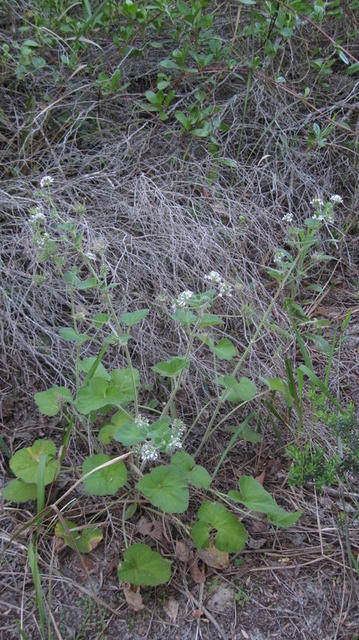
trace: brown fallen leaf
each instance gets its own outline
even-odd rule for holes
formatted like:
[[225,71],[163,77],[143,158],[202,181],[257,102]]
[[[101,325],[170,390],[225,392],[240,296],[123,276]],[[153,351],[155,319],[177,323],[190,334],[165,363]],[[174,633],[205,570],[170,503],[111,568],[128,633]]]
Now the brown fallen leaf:
[[251,537],[249,537],[247,543],[248,547],[251,549],[257,550],[263,547],[266,543],[266,538],[261,538],[255,539]]
[[255,480],[261,484],[262,486],[264,481],[265,475],[265,470],[263,470],[260,475],[255,478]]
[[209,549],[199,550],[197,553],[199,558],[207,565],[213,568],[220,569],[226,569],[229,565],[229,554],[218,550],[213,546],[212,542]]
[[202,618],[200,617],[205,614],[204,613],[201,609],[196,609],[192,612],[192,617],[195,619],[197,619]]
[[175,554],[176,558],[182,562],[187,563],[189,562],[191,555],[190,551],[186,544],[181,541],[176,540],[175,550]]
[[164,610],[170,619],[175,623],[177,618],[179,606],[179,602],[173,597],[171,596],[167,601],[164,606],[163,605]]
[[190,572],[193,580],[198,584],[204,583],[205,581],[205,577],[204,568],[203,570],[199,568],[198,564],[199,558],[197,554],[196,552],[196,554],[193,558],[191,563],[190,564]]
[[138,612],[144,609],[141,593],[140,595],[140,587],[137,587],[135,591],[133,591],[130,585],[124,585],[123,590],[125,597],[127,603],[130,609],[136,612]]
[[158,520],[150,521],[143,515],[139,520],[136,526],[137,532],[145,536],[147,535],[153,539],[157,541],[162,541],[163,537],[162,526],[161,522]]
[[213,610],[221,611],[226,608],[232,605],[234,601],[235,595],[235,590],[230,586],[224,583],[219,583],[216,587],[208,602],[208,605],[206,605],[210,610],[215,609]]

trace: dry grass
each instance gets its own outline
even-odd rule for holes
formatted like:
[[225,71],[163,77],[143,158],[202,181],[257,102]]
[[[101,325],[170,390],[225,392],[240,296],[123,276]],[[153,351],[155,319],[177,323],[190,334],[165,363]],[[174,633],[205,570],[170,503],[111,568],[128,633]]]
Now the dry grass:
[[[53,175],[52,197],[59,213],[82,230],[88,250],[100,242],[105,247],[97,264],[107,271],[107,280],[115,285],[112,291],[114,308],[119,312],[147,306],[152,310],[147,320],[134,333],[130,354],[145,383],[155,383],[150,367],[156,362],[185,351],[187,335],[175,326],[168,313],[171,299],[185,289],[204,290],[204,275],[215,268],[234,286],[234,295],[215,310],[226,318],[220,334],[231,338],[242,353],[274,296],[275,287],[265,268],[272,265],[273,250],[283,245],[285,230],[282,216],[290,212],[299,226],[311,213],[310,200],[316,195],[343,194],[345,205],[335,224],[350,231],[337,248],[338,268],[319,264],[312,281],[327,285],[324,298],[312,295],[312,314],[331,319],[328,338],[350,308],[355,309],[349,329],[355,338],[334,358],[331,388],[343,403],[357,400],[354,388],[358,268],[357,230],[358,190],[358,150],[347,146],[348,133],[337,123],[326,147],[307,151],[307,137],[315,121],[323,128],[332,120],[345,120],[355,136],[358,82],[336,71],[329,77],[327,89],[320,86],[313,71],[295,53],[304,37],[325,43],[321,36],[303,30],[282,57],[288,80],[285,86],[274,82],[275,69],[268,68],[268,78],[256,73],[250,87],[246,112],[247,73],[222,74],[212,96],[230,130],[220,135],[220,158],[236,160],[235,168],[216,163],[202,142],[181,137],[178,122],[162,123],[136,107],[157,72],[158,53],[153,49],[144,69],[134,58],[124,65],[125,79],[132,83],[125,95],[100,98],[92,76],[72,78],[64,68],[65,85],[61,90],[49,71],[32,86],[36,104],[30,112],[27,103],[28,87],[1,86],[0,107],[6,112],[9,126],[0,159],[3,177],[0,193],[1,225],[0,295],[1,299],[1,375],[4,433],[11,451],[45,433],[59,438],[63,426],[56,421],[39,425],[32,403],[33,393],[54,384],[74,385],[74,349],[58,337],[59,326],[71,325],[72,307],[86,315],[79,327],[86,330],[93,315],[104,308],[99,292],[75,292],[73,302],[55,265],[41,262],[33,242],[28,210],[38,202],[37,191],[42,174]],[[334,517],[343,507],[340,495],[319,497],[313,491],[284,489],[287,476],[268,472],[269,487],[285,506],[305,509],[305,519],[293,532],[277,535],[265,533],[265,550],[247,550],[250,559],[242,573],[229,573],[224,579],[238,587],[238,577],[260,575],[247,584],[251,605],[221,618],[222,613],[214,613],[225,638],[250,628],[250,607],[256,607],[260,628],[269,628],[273,638],[354,638],[357,631],[351,619],[356,586],[348,558],[344,534]],[[119,506],[87,498],[71,505],[70,515],[83,522],[97,512],[106,532],[104,558],[88,568],[90,583],[73,560],[60,560],[51,538],[44,536],[40,556],[43,579],[53,581],[54,615],[58,621],[61,601],[69,607],[68,586],[102,598],[121,618],[109,618],[108,638],[120,622],[127,620],[109,566],[122,550],[122,515]],[[23,574],[26,541],[20,538],[8,545],[10,533],[30,517],[30,511],[7,506],[1,521],[1,537],[6,551],[3,583],[10,615],[27,622],[30,638],[39,638],[28,573]],[[292,331],[280,296],[242,371],[252,379],[284,373],[284,357],[298,357],[294,340],[282,333]],[[225,491],[240,472],[258,473],[276,458],[283,460],[283,446],[296,434],[296,425],[290,425],[281,449],[272,436],[269,420],[265,427],[265,444],[259,451],[248,444],[233,453],[217,479]],[[179,397],[178,411],[192,421],[211,392],[208,376],[213,364],[203,352],[193,357],[193,366]],[[174,594],[184,593],[180,627],[173,638],[198,638],[188,592],[188,572],[178,570],[171,587]],[[225,430],[207,446],[205,454],[209,468],[213,468],[229,436]],[[85,428],[83,440],[72,440],[71,465],[79,466],[91,437]],[[336,446],[322,424],[307,436],[333,450]],[[155,605],[158,636],[169,632],[158,598],[145,604]],[[103,363],[120,367],[125,361],[121,353],[110,348]],[[325,371],[326,359],[314,348],[310,351],[319,375]],[[310,101],[298,96],[303,79],[316,89]],[[175,552],[169,525],[161,545],[170,556]],[[204,415],[188,447],[200,442],[208,416]],[[105,39],[101,44],[110,69],[116,51]],[[157,638],[149,616],[138,636]],[[357,520],[353,519],[348,532],[355,549],[358,539]],[[213,625],[200,624],[202,638],[214,638]],[[349,490],[345,498],[349,511],[357,504],[357,495]],[[74,265],[74,255],[64,250],[64,271]],[[190,80],[180,88],[183,100],[195,89]],[[231,33],[231,19],[221,16],[223,35]],[[6,620],[0,633],[4,639],[14,637]],[[97,353],[94,343],[81,349],[83,357]],[[325,254],[333,251],[324,233],[321,248]],[[332,624],[323,620],[333,606],[337,617]],[[278,606],[268,603],[277,588],[281,594]],[[280,565],[283,559],[294,571],[285,577]],[[155,382],[158,399],[165,399],[165,390]],[[127,533],[131,539],[136,535],[135,525],[129,522]],[[73,632],[69,621],[65,637],[81,638]],[[301,610],[293,615],[293,607],[299,593]],[[315,582],[311,597],[303,597],[311,581]],[[103,581],[98,578],[101,561],[105,562]],[[264,637],[252,625],[253,639]],[[64,125],[58,117],[65,112],[69,117]],[[129,631],[128,638],[137,638],[137,631]],[[89,625],[91,640],[97,632]],[[206,78],[202,86],[212,91]],[[304,622],[310,612],[312,624]],[[244,617],[239,627],[237,615]]]

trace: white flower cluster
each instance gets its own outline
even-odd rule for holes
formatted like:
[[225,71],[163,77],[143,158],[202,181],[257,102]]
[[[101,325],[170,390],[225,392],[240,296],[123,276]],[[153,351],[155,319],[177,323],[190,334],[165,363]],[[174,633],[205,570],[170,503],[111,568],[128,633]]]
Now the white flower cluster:
[[191,290],[186,290],[179,294],[174,304],[177,307],[185,307],[194,294]]
[[51,186],[51,185],[54,181],[52,177],[48,175],[45,175],[40,181],[40,187],[43,188]]
[[137,418],[135,418],[134,422],[137,427],[142,430],[147,430],[149,427],[149,422],[148,418],[145,417],[140,414],[138,414]]
[[[140,445],[139,443],[135,449],[143,462],[155,462],[159,457],[160,453],[170,454],[177,449],[182,449],[182,439],[186,429],[185,425],[182,420],[177,418],[172,420],[170,432],[158,443],[149,440]],[[135,424],[140,428],[146,430],[149,428],[149,420],[140,415],[135,419]]]
[[46,217],[41,207],[39,205],[31,210],[30,222],[33,223],[35,223],[40,220],[44,220],[47,218]]
[[311,205],[319,208],[323,206],[324,205],[324,201],[320,198],[318,197],[314,197],[310,202]]
[[159,451],[157,447],[151,442],[146,442],[141,446],[140,451],[140,456],[142,461],[145,462],[153,462],[157,460],[159,456]]
[[277,249],[275,253],[273,259],[273,261],[277,264],[281,265],[288,260],[288,256],[284,250],[280,249]]
[[87,251],[85,254],[85,255],[88,259],[92,261],[96,261],[97,257],[96,258],[96,254],[92,253],[91,251]]
[[232,286],[216,271],[212,270],[211,272],[203,277],[208,282],[217,286],[218,290],[218,296],[221,297],[225,296],[231,297],[232,295],[231,290],[232,292]]
[[330,198],[330,201],[334,204],[343,204],[343,200],[342,196],[341,196],[337,194],[333,194]]
[[293,214],[290,212],[289,212],[282,217],[282,221],[287,222],[292,222],[293,220]]

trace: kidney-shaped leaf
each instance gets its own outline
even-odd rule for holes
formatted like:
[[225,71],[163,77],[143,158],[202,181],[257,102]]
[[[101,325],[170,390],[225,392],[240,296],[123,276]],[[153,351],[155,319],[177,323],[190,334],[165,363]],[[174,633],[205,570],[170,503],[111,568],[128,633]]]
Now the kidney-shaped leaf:
[[230,361],[237,355],[237,350],[233,343],[227,338],[222,338],[217,344],[212,347],[210,347],[211,349],[219,359]]
[[222,505],[218,503],[205,502],[201,506],[197,514],[198,520],[193,526],[191,530],[191,536],[196,545],[200,549],[209,548],[211,543],[210,534],[212,529],[218,530],[214,540],[214,547],[220,551],[225,551],[234,553],[242,550],[247,540],[247,533],[245,528],[235,515],[231,513]]
[[174,357],[165,361],[159,362],[151,368],[154,370],[154,371],[163,377],[173,377],[177,376],[188,366],[188,362],[186,358],[178,357]]
[[68,547],[74,550],[76,549],[81,553],[90,553],[99,543],[103,537],[102,531],[99,529],[91,526],[81,530],[81,531],[76,530],[77,526],[75,522],[66,519],[65,522],[67,529],[69,533],[67,533],[62,523],[58,522],[55,528],[55,535],[63,539]]
[[118,570],[118,576],[120,581],[129,583],[133,585],[141,585],[154,586],[165,583],[170,579],[171,573],[171,562],[163,558],[158,552],[154,551],[146,544],[139,543],[131,545],[125,552],[123,560]]
[[257,390],[255,384],[250,380],[246,377],[241,377],[238,383],[234,376],[223,376],[219,378],[220,384],[225,387],[226,391],[226,399],[233,403],[247,402],[251,400],[256,396]]
[[138,323],[142,321],[148,314],[149,313],[149,309],[148,308],[144,308],[131,312],[127,312],[120,315],[120,321],[127,326],[133,326]]
[[57,466],[56,453],[56,446],[52,440],[45,440],[40,439],[35,441],[32,447],[28,447],[18,450],[10,460],[10,467],[14,474],[26,483],[36,483],[40,459],[43,454],[47,456],[44,472],[44,485],[50,484],[54,480]]
[[155,467],[150,473],[143,476],[137,484],[137,488],[147,497],[153,505],[159,507],[164,511],[170,513],[182,513],[187,509],[189,500],[189,494],[186,475],[181,472],[181,470],[172,465]]
[[36,499],[37,495],[37,485],[35,484],[26,483],[20,479],[12,479],[2,490],[2,495],[5,500],[8,500],[16,503],[20,503]]
[[37,405],[41,413],[48,416],[54,416],[58,414],[63,403],[72,402],[72,396],[70,390],[60,386],[54,386],[49,389],[43,392],[35,393],[34,398]]
[[106,397],[107,387],[108,389],[108,383],[104,378],[98,377],[94,377],[86,384],[79,389],[74,403],[77,410],[83,415],[87,415],[92,411],[96,411],[108,404]]
[[[113,495],[117,492],[119,488],[125,484],[127,480],[127,470],[125,464],[121,461],[119,461],[94,473],[84,480],[84,488],[86,493],[97,496]],[[86,458],[81,469],[84,475],[99,466],[111,460],[110,456],[103,454],[96,454]]]
[[185,475],[188,482],[193,486],[199,489],[203,488],[207,489],[211,483],[211,477],[205,468],[199,465],[196,465],[193,457],[185,451],[178,451],[171,457],[171,465],[179,469],[180,472]]
[[239,480],[240,491],[231,491],[227,494],[230,498],[243,504],[251,510],[266,514],[271,522],[277,526],[285,528],[293,525],[301,516],[302,512],[298,511],[290,513],[279,506],[274,499],[263,487],[257,480],[249,476],[242,476]]

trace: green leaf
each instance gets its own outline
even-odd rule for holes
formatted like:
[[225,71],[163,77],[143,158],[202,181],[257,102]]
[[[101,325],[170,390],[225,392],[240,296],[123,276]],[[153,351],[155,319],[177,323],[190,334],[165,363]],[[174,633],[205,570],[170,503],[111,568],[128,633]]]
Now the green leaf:
[[106,393],[108,388],[108,382],[104,378],[94,377],[85,385],[79,389],[74,404],[77,410],[84,415],[88,415],[91,411],[95,411],[109,404],[106,397]]
[[186,358],[178,357],[174,357],[166,361],[162,361],[153,366],[152,369],[157,373],[163,377],[175,377],[179,375],[184,369],[188,367],[188,361]]
[[88,415],[92,411],[96,411],[108,405],[120,406],[127,404],[133,400],[135,395],[132,380],[133,375],[135,386],[137,388],[139,381],[139,374],[137,369],[132,369],[132,375],[129,367],[125,369],[116,369],[111,372],[109,381],[101,377],[95,377],[82,387],[79,390],[74,403],[78,411],[84,415]]
[[113,404],[118,406],[127,404],[135,399],[135,391],[139,384],[139,373],[137,369],[128,367],[130,368],[115,369],[111,373],[111,380],[108,387],[107,396],[108,404]]
[[127,326],[133,326],[140,322],[147,316],[149,312],[149,308],[144,308],[131,312],[127,312],[120,315],[120,321]]
[[47,390],[47,391],[35,393],[34,398],[35,402],[39,409],[42,414],[49,416],[54,416],[58,414],[61,408],[62,404],[72,401],[72,396],[70,391],[64,387],[58,386],[54,386]]
[[180,473],[184,476],[191,485],[199,489],[203,488],[207,489],[211,483],[211,478],[205,468],[199,465],[196,465],[193,457],[185,451],[177,451],[171,458],[171,465],[178,469]]
[[186,475],[180,472],[181,470],[172,465],[155,467],[150,473],[143,476],[137,484],[137,488],[148,498],[153,505],[159,507],[164,511],[170,513],[183,513],[188,508],[189,496]]
[[67,534],[61,521],[57,523],[55,529],[55,535],[63,539],[68,547],[74,550],[76,549],[81,553],[90,553],[99,543],[103,537],[102,531],[98,528],[92,527],[87,527],[78,532],[76,523],[70,520],[65,519],[66,526],[71,535],[71,536]]
[[258,512],[265,513],[270,521],[277,526],[285,528],[290,526],[299,520],[303,512],[300,511],[289,513],[279,506],[274,499],[263,487],[260,483],[250,476],[242,476],[239,480],[240,491],[229,491],[228,496],[232,499],[240,502],[245,505],[248,509]]
[[286,403],[288,408],[291,408],[293,404],[293,398],[290,392],[288,385],[284,380],[277,377],[278,378],[266,378],[265,381],[271,391],[278,391],[282,396]]
[[230,429],[236,437],[235,440],[239,439],[255,444],[261,442],[263,438],[262,434],[259,433],[250,428],[247,423],[246,419],[242,424],[237,427],[231,427]]
[[65,340],[73,342],[80,344],[82,344],[86,342],[91,338],[85,334],[80,334],[76,332],[73,328],[69,327],[64,327],[59,329],[59,335]]
[[20,479],[14,479],[9,482],[2,490],[2,495],[4,499],[14,502],[19,503],[25,502],[36,499],[37,495],[37,485],[35,484],[26,483]]
[[[79,366],[79,370],[84,373],[88,374],[98,357],[87,357],[87,358],[80,360]],[[94,373],[93,377],[100,377],[106,380],[110,380],[110,376],[101,362],[99,362]]]
[[223,320],[220,316],[213,314],[208,313],[204,313],[201,317],[199,324],[199,327],[202,328],[223,324]]
[[205,468],[199,465],[195,465],[188,475],[187,478],[190,484],[195,487],[199,489],[208,489],[211,483],[211,477]]
[[[125,465],[123,462],[119,461],[94,473],[83,481],[84,488],[85,492],[91,495],[96,496],[114,495],[118,490],[122,486],[127,482],[127,470]],[[103,454],[96,454],[85,458],[82,468],[83,475],[103,464],[111,460],[111,456]]]
[[163,558],[158,552],[154,551],[146,544],[139,543],[132,545],[125,550],[122,562],[118,570],[118,576],[120,581],[129,583],[133,585],[139,585],[155,586],[167,582],[171,576],[171,562]]
[[229,339],[223,338],[211,349],[219,359],[230,361],[237,355],[237,349]]
[[213,528],[217,531],[214,542],[214,547],[220,551],[236,553],[243,549],[247,540],[247,532],[242,524],[235,515],[231,513],[222,505],[218,503],[204,502],[197,513],[198,520],[193,526],[191,530],[191,536],[198,549],[210,548],[210,533]]
[[146,439],[147,433],[136,425],[135,422],[127,422],[120,427],[116,429],[113,436],[115,440],[127,447],[129,447],[135,444],[142,442]]
[[23,448],[17,451],[11,459],[9,464],[11,469],[15,475],[26,483],[32,484],[36,482],[41,455],[47,455],[47,458],[44,473],[44,485],[50,484],[54,480],[57,467],[56,452],[56,446],[52,440],[39,439],[35,441],[32,447]]
[[99,439],[102,444],[108,444],[114,439],[114,435],[118,429],[127,423],[131,421],[131,416],[124,409],[120,409],[117,413],[113,415],[110,422],[104,424],[101,428],[99,432]]
[[346,73],[349,75],[352,75],[359,72],[359,63],[355,63],[351,65],[346,69]]
[[219,383],[227,389],[226,400],[236,403],[245,402],[252,400],[256,396],[257,392],[255,384],[250,380],[246,377],[241,377],[238,383],[234,376],[221,376],[219,379]]
[[107,323],[110,318],[110,314],[106,313],[98,313],[94,315],[93,320],[93,324],[94,324],[96,328],[100,328],[105,324]]
[[177,309],[173,315],[173,319],[178,322],[182,325],[184,326],[188,326],[195,323],[197,321],[197,317],[192,311],[187,309],[177,308]]
[[83,280],[77,279],[76,284],[76,289],[84,291],[98,286],[98,281],[96,277],[91,277],[93,278],[88,278]]
[[191,471],[195,464],[195,460],[191,455],[184,451],[177,451],[171,458],[171,465],[178,467],[182,471],[186,473]]

